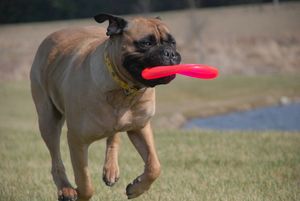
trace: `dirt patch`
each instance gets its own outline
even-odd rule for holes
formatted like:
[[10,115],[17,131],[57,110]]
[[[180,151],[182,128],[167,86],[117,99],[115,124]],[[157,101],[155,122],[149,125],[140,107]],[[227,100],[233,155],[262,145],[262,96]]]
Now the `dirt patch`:
[[[287,34],[279,38],[262,36],[244,37],[216,41],[204,40],[202,48],[203,62],[220,67],[222,74],[245,74],[249,75],[275,73],[292,73],[300,70],[300,35]],[[188,55],[193,55],[190,53],[184,53]]]

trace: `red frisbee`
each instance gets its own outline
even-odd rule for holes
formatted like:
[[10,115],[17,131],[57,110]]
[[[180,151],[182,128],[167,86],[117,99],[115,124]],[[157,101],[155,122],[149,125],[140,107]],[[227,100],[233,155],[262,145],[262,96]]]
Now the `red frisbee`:
[[143,78],[148,80],[155,79],[176,74],[181,74],[183,75],[201,79],[212,79],[217,77],[218,75],[218,69],[215,67],[210,66],[202,64],[178,64],[180,65],[164,66],[158,66],[144,69],[142,72],[142,76]]

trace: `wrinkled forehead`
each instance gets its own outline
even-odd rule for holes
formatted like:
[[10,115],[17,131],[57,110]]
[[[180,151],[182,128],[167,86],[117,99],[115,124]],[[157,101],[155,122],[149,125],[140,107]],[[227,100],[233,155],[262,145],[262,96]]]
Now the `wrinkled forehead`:
[[124,34],[131,38],[133,40],[138,40],[147,36],[150,34],[156,36],[154,37],[158,40],[162,38],[167,38],[170,32],[168,28],[161,20],[157,19],[136,18],[135,18],[130,21],[124,31]]

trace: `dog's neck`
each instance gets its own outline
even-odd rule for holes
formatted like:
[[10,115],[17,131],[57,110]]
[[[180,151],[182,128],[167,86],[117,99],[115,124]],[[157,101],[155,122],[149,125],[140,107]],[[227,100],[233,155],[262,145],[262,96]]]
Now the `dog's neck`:
[[119,46],[120,42],[121,41],[115,41],[119,39],[117,38],[113,38],[115,39],[109,39],[105,42],[104,47],[104,51],[103,55],[106,67],[113,80],[123,89],[125,93],[129,94],[133,94],[144,88],[141,84],[136,81],[135,80],[126,70],[126,69],[122,67],[121,60],[121,48],[123,48]]

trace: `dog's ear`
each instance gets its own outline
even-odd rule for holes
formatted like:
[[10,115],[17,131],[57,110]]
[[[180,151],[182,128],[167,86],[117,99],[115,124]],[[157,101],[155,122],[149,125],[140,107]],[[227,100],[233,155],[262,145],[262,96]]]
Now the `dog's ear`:
[[94,19],[99,23],[102,23],[107,20],[109,21],[109,26],[108,26],[106,35],[110,36],[115,35],[121,34],[126,26],[127,25],[127,21],[124,19],[120,17],[115,16],[108,14],[102,13],[95,16],[94,15]]

